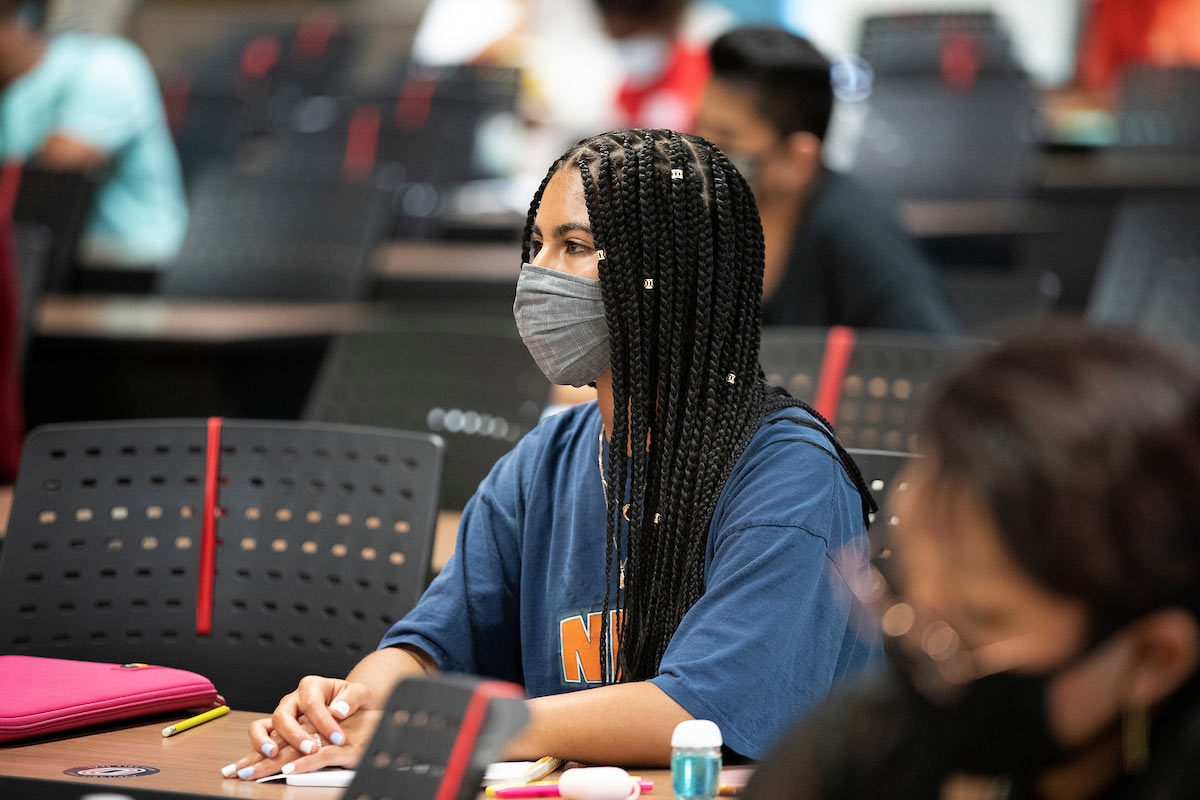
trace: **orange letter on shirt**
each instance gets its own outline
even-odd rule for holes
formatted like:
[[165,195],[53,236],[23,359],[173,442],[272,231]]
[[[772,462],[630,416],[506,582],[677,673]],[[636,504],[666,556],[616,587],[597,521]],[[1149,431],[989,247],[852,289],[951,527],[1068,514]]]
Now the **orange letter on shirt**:
[[565,681],[572,683],[597,682],[601,681],[600,641],[601,613],[590,613],[588,617],[588,624],[586,630],[581,616],[570,617],[560,621],[560,641],[562,650],[563,672]]

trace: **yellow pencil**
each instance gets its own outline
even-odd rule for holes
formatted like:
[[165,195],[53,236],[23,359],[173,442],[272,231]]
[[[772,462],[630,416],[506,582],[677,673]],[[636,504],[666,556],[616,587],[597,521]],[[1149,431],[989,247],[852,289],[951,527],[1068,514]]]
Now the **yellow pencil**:
[[175,734],[220,717],[228,713],[230,709],[227,705],[223,705],[165,728],[162,731],[162,737],[169,737]]

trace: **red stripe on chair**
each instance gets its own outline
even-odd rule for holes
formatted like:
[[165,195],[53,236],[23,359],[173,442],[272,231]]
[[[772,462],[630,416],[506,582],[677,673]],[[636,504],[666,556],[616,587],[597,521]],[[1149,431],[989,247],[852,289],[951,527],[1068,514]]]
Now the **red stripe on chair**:
[[163,89],[164,108],[167,118],[168,126],[173,134],[177,135],[184,129],[192,85],[190,77],[182,76],[165,85]]
[[361,180],[369,176],[375,164],[381,120],[380,110],[374,106],[364,106],[357,109],[350,120],[343,166],[344,177],[351,181]]
[[248,44],[243,53],[241,65],[241,80],[246,81],[255,81],[263,79],[272,68],[278,63],[280,56],[280,44],[277,38],[269,36],[264,36],[255,39]]
[[221,438],[220,436],[222,420],[219,416],[208,419],[207,434],[204,503],[201,511],[202,524],[196,610],[196,634],[203,636],[211,636],[215,570],[216,526]]
[[336,12],[328,8],[318,7],[307,15],[297,30],[292,49],[292,57],[298,60],[314,61],[324,57],[328,49],[329,43],[338,30],[338,21]]
[[449,757],[442,780],[434,800],[453,800],[457,797],[482,726],[488,704],[493,698],[513,698],[522,699],[524,695],[519,686],[503,681],[488,681],[479,685],[471,697]]
[[841,326],[833,326],[828,331],[820,374],[818,380],[814,408],[832,424],[836,425],[836,417],[846,371],[855,345],[855,333],[852,328]]
[[411,77],[405,81],[397,101],[394,123],[397,127],[404,130],[420,130],[428,120],[437,83],[434,79]]

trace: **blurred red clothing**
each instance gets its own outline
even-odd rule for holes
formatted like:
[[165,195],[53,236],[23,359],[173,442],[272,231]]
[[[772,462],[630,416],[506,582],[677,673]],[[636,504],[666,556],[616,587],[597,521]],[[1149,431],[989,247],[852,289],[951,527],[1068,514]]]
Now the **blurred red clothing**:
[[698,108],[711,71],[706,43],[678,40],[672,44],[666,69],[650,83],[639,84],[627,79],[620,87],[617,98],[618,108],[623,118],[622,125],[634,128],[666,128],[676,130],[690,130],[692,121]]
[[21,355],[18,351],[19,332],[17,328],[19,301],[18,277],[11,222],[16,183],[19,178],[19,168],[5,167],[0,174],[0,483],[9,484],[15,481],[24,431],[21,390]]
[[1079,55],[1077,74],[1079,84],[1086,89],[1107,89],[1113,86],[1125,66],[1131,64],[1152,64],[1164,66],[1200,65],[1200,0],[1093,0]]

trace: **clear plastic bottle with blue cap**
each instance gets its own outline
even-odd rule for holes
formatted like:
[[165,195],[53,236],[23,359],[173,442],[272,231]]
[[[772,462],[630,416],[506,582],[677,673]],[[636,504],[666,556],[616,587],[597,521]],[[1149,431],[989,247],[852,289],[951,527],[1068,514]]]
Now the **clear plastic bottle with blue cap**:
[[719,728],[714,722],[707,720],[687,720],[677,725],[672,735],[672,775],[674,792],[677,798],[692,800],[713,800],[719,793],[722,762],[722,736]]

